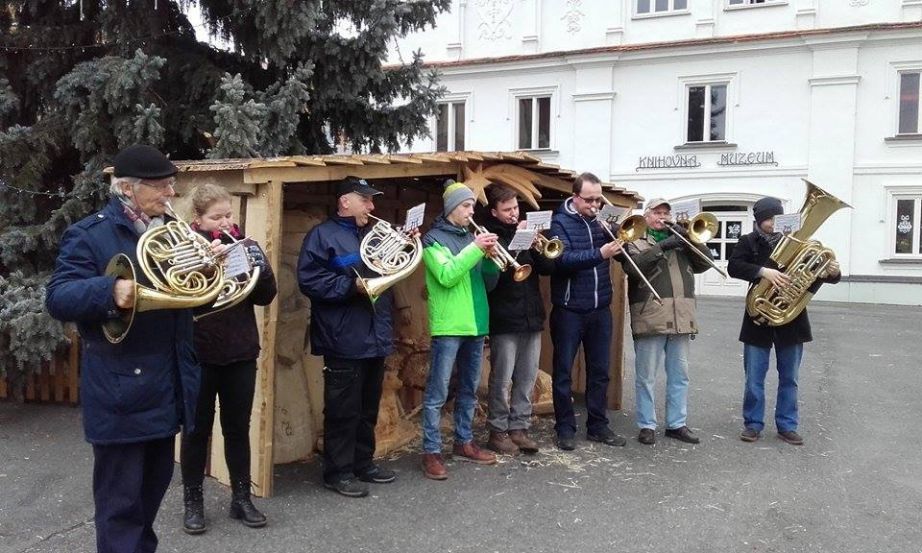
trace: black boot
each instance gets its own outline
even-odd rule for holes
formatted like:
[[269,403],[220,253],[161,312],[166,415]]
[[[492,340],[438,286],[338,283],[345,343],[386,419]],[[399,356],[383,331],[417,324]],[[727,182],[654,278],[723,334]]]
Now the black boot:
[[184,509],[183,530],[188,534],[193,535],[200,534],[206,531],[203,500],[203,487],[200,483],[199,485],[184,485]]
[[240,519],[246,526],[255,528],[264,526],[267,522],[266,518],[252,503],[250,497],[250,484],[249,480],[234,480],[232,483],[232,492],[233,496],[229,512],[230,517],[236,519]]

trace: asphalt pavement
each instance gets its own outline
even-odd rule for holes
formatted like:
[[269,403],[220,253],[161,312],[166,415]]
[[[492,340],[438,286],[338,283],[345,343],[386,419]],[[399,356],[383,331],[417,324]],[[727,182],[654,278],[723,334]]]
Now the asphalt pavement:
[[[451,460],[447,482],[430,481],[421,476],[416,452],[407,452],[385,462],[400,474],[397,483],[374,486],[370,497],[349,500],[321,487],[319,462],[276,466],[275,497],[255,500],[271,521],[264,529],[250,529],[226,517],[230,491],[209,478],[206,485],[207,534],[191,537],[181,531],[182,498],[178,467],[156,524],[162,552],[306,552],[341,553],[476,552],[801,552],[922,553],[922,458],[917,430],[922,420],[922,318],[918,307],[814,302],[809,308],[816,341],[807,345],[800,381],[802,447],[779,441],[770,422],[774,401],[770,393],[765,438],[753,444],[741,442],[742,349],[737,337],[742,311],[741,299],[703,299],[698,302],[701,333],[691,345],[689,425],[703,440],[695,447],[658,435],[655,447],[638,444],[633,420],[632,341],[627,340],[624,411],[611,413],[612,429],[629,437],[627,447],[613,448],[579,439],[575,452],[563,452],[553,447],[551,418],[537,420],[534,432],[544,449],[536,456],[503,457],[500,464],[488,468]],[[82,438],[80,409],[0,402],[0,553],[94,552],[91,486],[92,452]],[[662,423],[662,377],[660,373],[656,408]],[[774,391],[777,380],[770,371],[766,389]]]

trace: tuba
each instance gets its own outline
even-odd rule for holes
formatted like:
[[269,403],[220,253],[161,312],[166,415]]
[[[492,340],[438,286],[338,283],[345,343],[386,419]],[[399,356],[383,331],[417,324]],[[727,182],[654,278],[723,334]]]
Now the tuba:
[[[118,254],[109,261],[104,275],[135,281],[134,306],[127,309],[122,309],[118,318],[103,322],[103,332],[108,341],[114,344],[122,341],[130,330],[136,313],[162,309],[185,309],[211,304],[220,296],[225,284],[223,267],[219,258],[212,253],[210,243],[174,214],[170,205],[167,210],[176,219],[159,226],[149,229],[140,236],[136,249],[137,267],[126,254]],[[150,283],[150,287],[138,284],[138,268]]]
[[809,289],[816,280],[827,276],[827,267],[836,260],[834,252],[817,241],[809,239],[828,217],[840,209],[852,207],[804,178],[807,185],[807,192],[804,204],[800,211],[801,217],[801,227],[796,232],[784,235],[774,249],[770,257],[791,280],[791,284],[782,289],[777,289],[764,279],[751,288],[747,295],[747,312],[759,325],[778,326],[786,324],[798,316],[813,296]]
[[360,256],[365,266],[383,276],[366,279],[357,274],[360,284],[373,304],[390,287],[412,274],[422,260],[422,245],[418,236],[411,237],[406,231],[394,227],[386,221],[370,215],[368,216],[377,221],[370,231],[365,235],[360,244]]

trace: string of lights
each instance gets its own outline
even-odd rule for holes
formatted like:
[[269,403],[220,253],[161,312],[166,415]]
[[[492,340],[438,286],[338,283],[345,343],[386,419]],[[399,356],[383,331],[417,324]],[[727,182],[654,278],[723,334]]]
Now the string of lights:
[[[76,50],[85,51],[89,49],[110,48],[123,44],[145,44],[150,41],[154,41],[166,37],[175,36],[182,33],[187,29],[183,28],[165,32],[156,35],[152,35],[121,40],[117,42],[96,42],[89,44],[75,44],[56,46],[37,46],[27,45],[23,46],[10,44],[0,44],[0,52],[17,52],[40,51],[50,52],[51,51],[74,51]],[[196,25],[191,25],[192,28],[203,27],[208,24],[203,22]]]
[[16,187],[5,182],[4,180],[0,179],[0,192],[9,191],[16,193],[17,195],[22,194],[33,196],[52,197],[62,198],[71,197],[81,199],[91,198],[97,195],[96,192],[89,192],[82,194],[77,194],[73,191],[69,193],[65,192],[62,186],[55,192],[51,192],[31,190]]

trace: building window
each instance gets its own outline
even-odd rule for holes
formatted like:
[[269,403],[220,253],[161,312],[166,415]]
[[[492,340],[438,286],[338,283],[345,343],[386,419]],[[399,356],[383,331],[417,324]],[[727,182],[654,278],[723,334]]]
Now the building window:
[[778,0],[728,0],[728,5],[731,6],[755,5],[764,4],[768,4],[777,3]]
[[466,104],[463,100],[456,102],[447,102],[439,104],[436,119],[436,151],[461,151],[465,149],[465,110]]
[[672,11],[687,10],[687,0],[636,0],[636,12],[638,15],[645,14],[658,13]]
[[551,96],[547,96],[519,97],[517,105],[518,113],[518,138],[517,145],[518,149],[550,149],[551,121]]
[[917,257],[922,256],[922,240],[920,240],[920,220],[922,220],[922,193],[913,195],[894,195],[894,214],[891,231],[894,238],[893,255],[898,256],[910,256]]
[[922,119],[920,119],[920,75],[922,75],[919,71],[910,72],[900,72],[899,87],[899,111],[898,134],[918,134],[922,128]]
[[717,84],[693,85],[687,87],[687,110],[686,143],[720,141],[726,141],[727,91],[727,83]]

